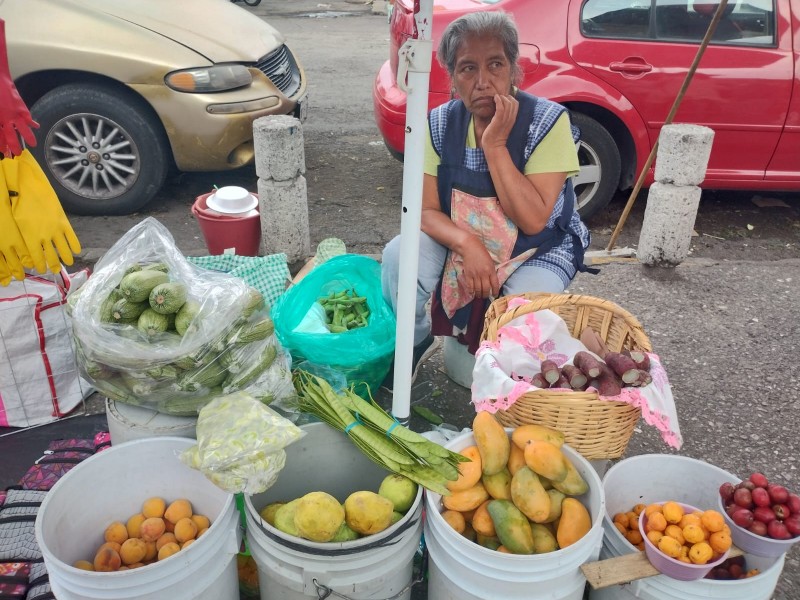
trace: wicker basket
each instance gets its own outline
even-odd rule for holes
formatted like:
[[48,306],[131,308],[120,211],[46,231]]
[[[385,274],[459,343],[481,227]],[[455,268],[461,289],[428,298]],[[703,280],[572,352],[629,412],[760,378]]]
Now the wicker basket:
[[[622,402],[601,400],[596,392],[558,391],[544,389],[525,393],[507,410],[499,410],[496,414],[498,421],[506,427],[516,427],[523,424],[540,424],[563,432],[567,443],[587,459],[616,459],[624,453],[641,413],[641,409]],[[499,329],[519,316],[544,309],[552,310],[564,320],[573,337],[577,338],[587,326],[599,334],[610,350],[619,352],[624,349],[652,350],[650,342],[641,325],[635,317],[617,305],[609,301],[583,295],[536,293],[527,293],[516,296],[504,296],[491,303],[486,314],[481,340],[496,340]],[[514,297],[522,297],[531,301],[509,311],[508,302]]]

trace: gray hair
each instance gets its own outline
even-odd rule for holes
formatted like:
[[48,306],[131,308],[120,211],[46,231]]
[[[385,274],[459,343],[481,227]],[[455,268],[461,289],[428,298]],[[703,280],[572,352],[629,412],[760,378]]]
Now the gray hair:
[[446,69],[452,81],[454,75],[457,56],[460,47],[466,38],[472,36],[491,36],[497,38],[502,44],[506,56],[512,66],[512,83],[518,83],[521,72],[518,64],[519,54],[519,44],[517,28],[511,15],[501,11],[479,11],[464,15],[449,24],[444,31],[437,50],[437,60]]

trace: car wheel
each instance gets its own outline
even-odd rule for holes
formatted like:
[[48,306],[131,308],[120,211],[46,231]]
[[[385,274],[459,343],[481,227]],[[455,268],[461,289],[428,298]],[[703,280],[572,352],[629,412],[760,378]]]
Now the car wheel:
[[607,206],[618,188],[621,171],[621,161],[619,151],[613,138],[607,130],[595,120],[580,113],[575,113],[570,116],[573,124],[580,128],[581,134],[578,149],[580,172],[573,180],[579,214],[583,219],[587,219]]
[[120,215],[135,212],[148,203],[162,187],[169,168],[170,155],[167,151],[168,146],[157,119],[150,114],[145,105],[132,95],[101,85],[69,84],[48,92],[31,107],[32,116],[40,125],[37,147],[31,149],[47,175],[67,212],[88,215]]

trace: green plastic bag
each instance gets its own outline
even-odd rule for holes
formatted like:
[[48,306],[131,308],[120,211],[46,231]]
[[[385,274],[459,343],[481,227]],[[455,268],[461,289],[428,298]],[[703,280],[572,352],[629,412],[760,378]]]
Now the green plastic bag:
[[[353,254],[343,254],[332,258],[311,270],[302,280],[287,290],[274,305],[271,312],[276,334],[282,345],[291,353],[294,365],[302,360],[323,366],[328,366],[344,375],[349,386],[355,384],[357,393],[365,382],[373,392],[377,390],[389,370],[394,355],[396,320],[392,310],[382,296],[380,263],[369,257]],[[360,296],[366,297],[370,314],[367,325],[341,333],[297,331],[298,326],[309,313],[319,298],[333,292],[352,289]]]

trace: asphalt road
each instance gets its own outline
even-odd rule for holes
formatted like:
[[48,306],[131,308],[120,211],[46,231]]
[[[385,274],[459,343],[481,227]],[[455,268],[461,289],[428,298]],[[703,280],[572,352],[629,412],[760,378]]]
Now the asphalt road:
[[[797,369],[800,341],[800,202],[796,194],[709,193],[704,192],[689,260],[675,269],[648,269],[634,261],[606,264],[598,275],[579,274],[568,291],[609,299],[624,307],[641,321],[669,374],[685,445],[678,451],[667,447],[652,428],[640,421],[625,456],[653,453],[679,454],[709,462],[742,478],[759,470],[798,493],[800,486],[797,458],[800,454],[800,376]],[[304,127],[312,247],[327,236],[344,239],[349,251],[374,254],[399,231],[402,165],[388,155],[372,119],[371,86],[375,72],[387,56],[388,31],[385,16],[373,14],[366,3],[265,0],[255,11],[283,32],[307,69],[311,95],[310,116]],[[130,227],[146,216],[154,216],[167,225],[184,255],[206,254],[204,243],[189,210],[194,198],[214,185],[239,184],[254,190],[256,177],[252,168],[230,173],[176,175],[158,198],[142,213],[125,217],[75,217],[71,220],[85,248],[79,262],[90,266]],[[473,413],[469,391],[449,381],[440,352],[428,362],[412,392],[412,403],[425,404],[459,429],[470,425]],[[595,250],[603,249],[628,197],[621,193],[606,213],[589,222]],[[790,551],[774,599],[800,599],[800,549]],[[635,247],[645,202],[644,196],[637,200],[617,247]],[[427,425],[413,417],[411,427],[422,431]],[[422,588],[413,597],[425,598]]]

